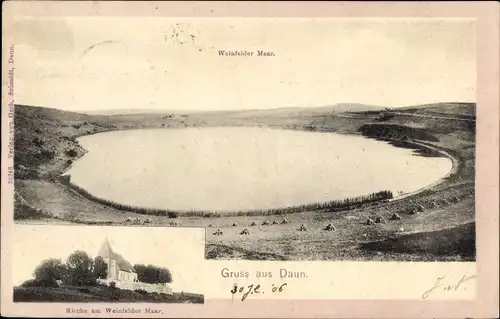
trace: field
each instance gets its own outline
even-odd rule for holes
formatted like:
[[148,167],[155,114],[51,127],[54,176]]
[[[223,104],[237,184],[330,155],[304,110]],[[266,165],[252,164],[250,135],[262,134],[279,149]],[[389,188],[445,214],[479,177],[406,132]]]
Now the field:
[[129,303],[134,302],[163,303],[203,303],[204,299],[203,295],[187,293],[175,293],[172,295],[125,290],[103,286],[82,287],[65,286],[61,287],[14,287],[14,302],[125,302]]
[[[185,227],[205,227],[207,232],[206,257],[213,259],[309,260],[475,260],[475,103],[442,103],[396,109],[388,109],[356,105],[343,105],[342,111],[333,107],[256,111],[168,114],[86,115],[30,106],[16,106],[15,121],[15,218],[17,223],[66,223],[158,226]],[[189,217],[180,215],[176,218],[138,214],[134,209],[129,211],[119,210],[84,197],[57,179],[72,162],[85,154],[75,137],[112,130],[147,128],[196,127],[203,126],[257,126],[274,128],[364,135],[370,138],[388,140],[396,146],[415,149],[415,156],[447,156],[453,159],[453,169],[447,177],[420,191],[394,200],[369,203],[334,212],[323,209],[290,214],[249,216],[213,217]],[[367,225],[367,219],[375,220],[380,216],[387,222]],[[334,231],[324,230],[329,223],[335,227]],[[399,214],[400,220],[390,220],[394,213]],[[245,227],[249,233],[241,234]]]

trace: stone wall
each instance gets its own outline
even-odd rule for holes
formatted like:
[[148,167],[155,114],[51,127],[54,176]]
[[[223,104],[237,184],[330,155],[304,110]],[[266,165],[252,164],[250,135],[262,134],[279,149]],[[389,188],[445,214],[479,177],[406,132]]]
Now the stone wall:
[[163,293],[171,295],[173,294],[171,287],[167,284],[152,284],[140,282],[135,282],[115,280],[110,280],[98,279],[98,282],[109,286],[110,282],[114,281],[117,288],[128,290],[138,290],[138,289],[146,291],[150,293],[154,292],[159,293]]

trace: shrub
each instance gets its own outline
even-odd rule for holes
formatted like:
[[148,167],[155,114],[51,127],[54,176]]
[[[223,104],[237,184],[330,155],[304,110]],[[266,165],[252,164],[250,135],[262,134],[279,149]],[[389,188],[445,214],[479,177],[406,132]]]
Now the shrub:
[[109,283],[109,287],[115,289],[116,289],[116,282],[112,281]]
[[72,157],[76,157],[78,154],[76,150],[74,149],[68,149],[70,150],[66,150],[65,153],[67,156]]
[[138,293],[143,295],[147,295],[148,293],[148,292],[142,289],[135,289],[134,291]]
[[25,281],[20,285],[23,287],[59,287],[59,285],[55,279],[48,279],[44,280],[34,279],[30,279]]
[[176,218],[178,217],[178,213],[176,212],[168,212],[168,218]]

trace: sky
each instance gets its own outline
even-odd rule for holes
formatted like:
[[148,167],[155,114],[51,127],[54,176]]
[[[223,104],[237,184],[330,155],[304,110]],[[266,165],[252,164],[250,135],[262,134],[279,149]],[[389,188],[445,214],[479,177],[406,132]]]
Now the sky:
[[50,258],[62,259],[64,263],[70,254],[77,250],[83,250],[92,258],[96,257],[102,244],[107,236],[113,250],[120,254],[132,264],[151,264],[161,267],[166,267],[171,271],[173,279],[171,286],[174,291],[183,291],[195,293],[203,293],[202,273],[198,270],[203,269],[205,245],[205,230],[201,228],[141,227],[112,227],[108,226],[94,227],[83,226],[21,225],[15,225],[12,240],[14,248],[12,252],[12,276],[13,284],[17,285],[33,277],[33,271],[44,260]]
[[[439,102],[475,102],[476,80],[476,34],[474,21],[462,19],[397,19],[337,18],[333,19],[215,18],[107,18],[72,17],[68,18],[20,18],[14,28],[15,56],[15,103],[51,107],[76,111],[133,109],[184,110],[213,110],[264,109],[295,106],[305,107],[324,106],[340,103],[357,103],[393,107]],[[219,56],[218,50],[265,50],[276,55],[264,57]]]

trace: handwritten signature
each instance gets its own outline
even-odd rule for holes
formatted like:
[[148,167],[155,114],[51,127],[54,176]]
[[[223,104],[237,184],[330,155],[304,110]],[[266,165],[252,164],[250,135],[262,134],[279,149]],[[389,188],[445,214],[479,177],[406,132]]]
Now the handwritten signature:
[[467,276],[463,275],[459,281],[453,284],[444,284],[443,282],[446,278],[445,276],[439,277],[437,279],[433,286],[422,294],[422,299],[427,299],[431,294],[433,292],[439,289],[439,290],[448,291],[457,291],[459,287],[460,287],[466,282],[476,278],[477,276],[473,275],[471,276]]

